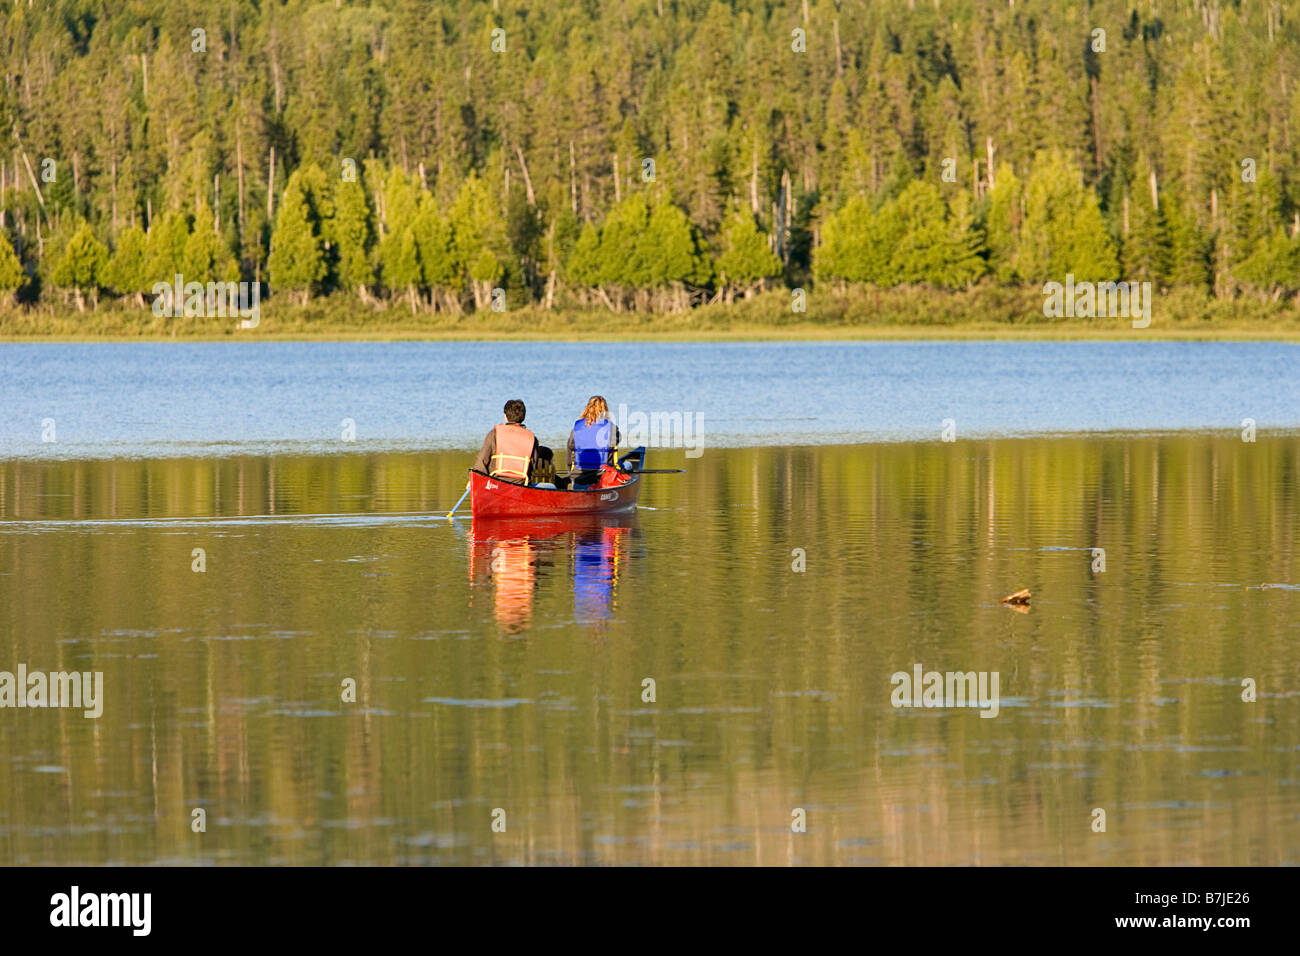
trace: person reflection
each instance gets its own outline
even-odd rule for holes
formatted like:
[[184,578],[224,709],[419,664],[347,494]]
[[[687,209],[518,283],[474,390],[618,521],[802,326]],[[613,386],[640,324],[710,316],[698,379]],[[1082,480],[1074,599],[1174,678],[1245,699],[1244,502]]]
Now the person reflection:
[[573,587],[575,602],[575,616],[579,623],[593,623],[610,618],[619,569],[620,543],[629,528],[606,524],[576,531],[573,549]]
[[494,590],[494,614],[500,630],[508,635],[526,632],[531,623],[536,575],[536,553],[532,538],[528,534],[506,533],[492,533],[476,526],[471,531],[471,558],[470,563],[471,605],[475,588],[491,583]]

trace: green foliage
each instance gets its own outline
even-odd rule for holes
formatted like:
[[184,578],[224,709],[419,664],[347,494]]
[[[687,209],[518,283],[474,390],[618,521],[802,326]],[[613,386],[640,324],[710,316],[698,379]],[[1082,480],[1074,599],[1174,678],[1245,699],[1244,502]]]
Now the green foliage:
[[399,236],[393,237],[389,247],[389,257],[385,263],[385,281],[392,290],[410,290],[418,286],[422,278],[418,245],[413,228],[407,225]]
[[576,242],[566,264],[565,275],[572,282],[581,286],[594,287],[600,284],[602,278],[601,269],[601,232],[593,223],[585,223],[582,227]]
[[326,237],[333,247],[336,255],[335,280],[336,287],[349,291],[359,291],[374,283],[374,268],[369,257],[372,242],[371,215],[364,190],[358,181],[340,181],[335,184],[332,198],[333,214],[324,224]]
[[901,224],[901,234],[890,255],[890,273],[895,283],[927,283],[940,286],[957,287],[974,280],[983,270],[983,261],[978,254],[978,237],[973,233],[967,208],[963,205],[960,226],[954,225],[938,188],[929,183],[914,181],[880,215],[897,216]]
[[1287,234],[1284,229],[1279,228],[1269,236],[1257,242],[1250,256],[1240,262],[1236,270],[1237,277],[1253,292],[1265,295],[1281,291],[1293,292],[1300,288],[1300,240]]
[[818,278],[863,282],[886,287],[904,283],[924,283],[947,288],[958,288],[976,280],[985,270],[981,235],[974,226],[968,201],[961,196],[950,211],[937,187],[915,180],[895,199],[888,200],[879,210],[872,212],[864,199],[855,196],[840,212],[828,218],[824,232],[824,242],[813,265]]
[[326,275],[327,267],[324,248],[319,235],[319,225],[311,199],[314,191],[324,185],[311,182],[309,176],[296,173],[289,180],[272,235],[269,261],[270,281],[273,291],[298,292],[304,300],[309,298],[314,288]]
[[679,207],[668,202],[655,203],[648,220],[648,227],[636,244],[637,275],[642,281],[636,284],[659,288],[678,284],[705,285],[712,277],[711,264],[702,244],[697,230]]
[[1102,281],[1119,279],[1117,253],[1105,226],[1095,194],[1083,183],[1081,173],[1061,151],[1051,151],[1038,157],[1025,188],[1026,213],[1019,236],[1018,272],[1030,285],[1053,281],[1064,282],[1067,275],[1073,274],[1075,281]]
[[[498,282],[536,302],[556,272],[563,294],[607,297],[617,306],[671,301],[661,293],[726,281],[728,294],[783,275],[802,286],[810,277],[880,286],[919,282],[955,289],[977,280],[1038,287],[1046,279],[1129,278],[1217,292],[1291,290],[1287,254],[1277,235],[1300,213],[1300,47],[1293,27],[1259,5],[1227,4],[1209,27],[1201,3],[1149,10],[1098,0],[1092,18],[1113,23],[1105,56],[1087,53],[1077,4],[808,4],[809,55],[789,55],[787,5],[752,3],[562,3],[556,16],[522,16],[517,3],[492,14],[510,23],[508,57],[488,52],[481,0],[444,0],[433,13],[414,0],[370,0],[363,4],[232,2],[214,53],[194,57],[173,8],[162,0],[91,5],[18,2],[0,25],[0,55],[16,81],[0,97],[28,155],[69,157],[38,199],[24,181],[6,190],[7,224],[49,289],[71,241],[65,225],[85,221],[116,250],[105,282],[122,295],[174,277],[231,277],[240,265],[298,296],[369,290],[378,279],[396,296],[413,288],[480,305]],[[366,166],[362,183],[338,179],[343,158]],[[736,207],[756,210],[761,225],[726,214]],[[149,221],[144,253],[129,222]],[[655,158],[654,184],[639,179],[644,158]],[[1256,161],[1258,181],[1242,180],[1243,157]],[[938,178],[950,158],[958,181]]]
[[[453,247],[453,233],[451,223],[439,213],[436,201],[431,194],[425,193],[420,197],[419,206],[414,221],[413,232],[416,241],[423,285],[430,290],[439,289],[458,290],[460,285],[458,264]],[[494,275],[486,275],[485,279],[495,279]]]
[[768,236],[760,231],[753,215],[738,207],[724,225],[722,235],[723,251],[716,260],[715,267],[719,280],[747,292],[763,280],[781,275],[782,263],[771,250]]
[[0,294],[7,296],[17,290],[25,283],[27,278],[21,263],[8,236],[0,230]]
[[1019,259],[1021,234],[1024,217],[1024,194],[1023,185],[1009,165],[1004,164],[997,169],[994,188],[990,192],[986,225],[990,268],[998,281],[1007,284],[1023,282],[1025,278],[1021,271]]
[[239,281],[238,266],[226,248],[221,237],[215,230],[213,214],[206,204],[201,204],[193,224],[193,229],[186,242],[182,256],[182,272],[185,282]]
[[1163,210],[1157,207],[1158,195],[1153,198],[1148,171],[1146,181],[1135,181],[1127,188],[1124,198],[1123,214],[1128,231],[1122,240],[1121,257],[1125,278],[1131,281],[1152,281],[1158,286],[1168,281],[1171,249],[1169,233]]
[[154,221],[149,229],[146,259],[146,285],[151,288],[155,282],[173,282],[175,274],[183,274],[185,251],[189,236],[189,225],[185,217],[179,213],[171,212]]
[[109,262],[106,277],[108,286],[122,295],[150,292],[154,284],[147,270],[148,238],[145,232],[133,224],[118,235],[115,249]]
[[51,273],[51,281],[60,288],[79,290],[95,290],[107,284],[108,249],[95,235],[90,225],[84,222],[78,226],[69,240],[60,258],[56,263]]

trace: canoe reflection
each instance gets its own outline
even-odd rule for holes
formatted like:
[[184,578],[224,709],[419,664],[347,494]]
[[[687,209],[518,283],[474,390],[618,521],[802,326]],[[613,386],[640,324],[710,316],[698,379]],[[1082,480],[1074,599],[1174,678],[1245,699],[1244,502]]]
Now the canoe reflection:
[[482,587],[492,586],[494,593],[494,613],[499,627],[506,633],[516,634],[526,631],[531,624],[534,596],[540,580],[566,555],[571,568],[575,619],[580,623],[594,623],[610,618],[620,570],[626,559],[628,543],[639,528],[635,513],[629,515],[607,516],[594,515],[527,518],[474,519],[469,533],[470,604]]

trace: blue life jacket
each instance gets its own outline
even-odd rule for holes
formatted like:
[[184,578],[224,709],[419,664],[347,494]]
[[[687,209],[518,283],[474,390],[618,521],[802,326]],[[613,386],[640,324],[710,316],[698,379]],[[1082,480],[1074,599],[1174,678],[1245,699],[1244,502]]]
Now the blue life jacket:
[[613,444],[614,425],[606,419],[599,419],[589,426],[581,417],[574,423],[573,434],[576,468],[583,470],[597,470],[610,461],[610,451]]

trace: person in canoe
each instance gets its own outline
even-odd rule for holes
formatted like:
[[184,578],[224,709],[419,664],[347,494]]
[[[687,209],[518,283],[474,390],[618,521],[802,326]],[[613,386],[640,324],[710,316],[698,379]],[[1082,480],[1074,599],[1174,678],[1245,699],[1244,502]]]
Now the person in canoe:
[[615,451],[621,438],[618,428],[609,418],[609,408],[603,396],[596,395],[589,398],[581,418],[576,420],[568,440],[568,464],[574,485],[589,485],[599,481],[604,467],[613,465]]
[[522,400],[512,399],[505,403],[503,410],[506,421],[493,427],[487,434],[473,466],[475,470],[483,472],[492,477],[519,484],[538,483],[550,483],[554,474],[553,454],[549,448],[540,445],[535,435],[523,424],[527,408]]

